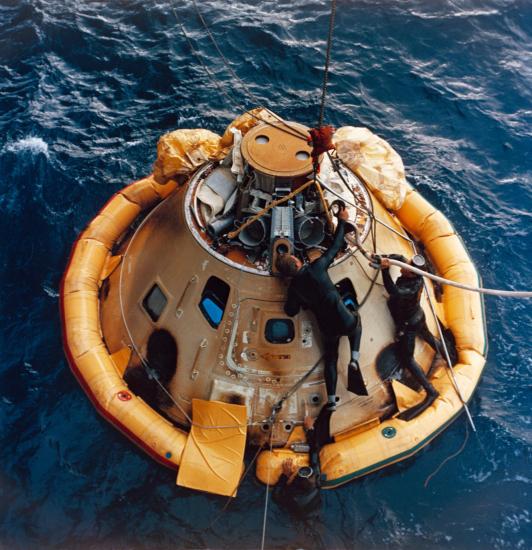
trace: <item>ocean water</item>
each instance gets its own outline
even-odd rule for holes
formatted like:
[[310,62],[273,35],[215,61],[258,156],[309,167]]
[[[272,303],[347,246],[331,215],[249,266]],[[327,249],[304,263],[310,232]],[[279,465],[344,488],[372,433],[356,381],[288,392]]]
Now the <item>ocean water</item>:
[[[200,1],[200,9],[235,72],[249,84],[243,90],[221,63],[190,2],[172,2],[168,0],[0,0],[0,327],[0,547],[7,549],[91,549],[256,548],[260,546],[265,489],[249,475],[235,500],[213,525],[226,500],[175,487],[175,474],[152,461],[97,415],[69,370],[62,351],[57,291],[73,240],[114,192],[151,171],[159,135],[178,127],[203,127],[219,132],[239,113],[254,105],[249,92],[285,118],[312,125],[317,121],[329,4],[320,0]],[[527,0],[339,0],[325,121],[337,125],[365,125],[389,141],[403,157],[409,181],[452,220],[466,244],[488,287],[530,289],[532,261],[532,4]],[[532,308],[530,301],[486,298],[490,353],[484,375],[470,406],[478,432],[469,436],[462,454],[445,464],[425,489],[424,480],[465,441],[467,424],[464,416],[414,458],[327,493],[319,521],[294,520],[271,503],[267,516],[266,548],[449,549],[523,549],[532,548],[531,389],[532,375],[531,342]],[[209,74],[192,52],[177,21],[182,22]]]

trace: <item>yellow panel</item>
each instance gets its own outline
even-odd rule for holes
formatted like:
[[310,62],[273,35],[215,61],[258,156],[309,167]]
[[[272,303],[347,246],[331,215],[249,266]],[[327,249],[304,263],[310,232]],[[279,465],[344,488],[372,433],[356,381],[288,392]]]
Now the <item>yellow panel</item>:
[[[190,432],[181,461],[177,479],[178,485],[194,489],[227,496],[236,496],[236,490],[241,476],[247,429],[247,408],[243,405],[228,404],[222,402],[193,399],[192,407],[194,424]],[[214,426],[220,426],[220,428],[208,428]]]

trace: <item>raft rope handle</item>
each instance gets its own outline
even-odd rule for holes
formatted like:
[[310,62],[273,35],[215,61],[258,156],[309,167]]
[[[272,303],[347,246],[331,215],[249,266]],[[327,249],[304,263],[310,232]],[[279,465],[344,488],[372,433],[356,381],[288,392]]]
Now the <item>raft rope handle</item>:
[[[468,420],[472,428],[473,432],[477,433],[476,426],[474,422],[466,400],[465,400],[457,382],[449,352],[443,332],[431,295],[430,295],[426,279],[423,276],[422,280],[425,294],[428,300],[429,304],[438,332],[445,353],[445,357],[448,368],[447,374],[450,372],[450,378],[457,394],[464,407]],[[414,254],[419,254],[415,242],[410,239],[411,244]]]
[[[424,291],[425,291],[430,307],[437,326],[441,342],[445,352],[445,359],[451,375],[450,377],[454,388],[462,404],[474,432],[476,432],[476,428],[473,419],[466,401],[464,399],[456,380],[453,367],[440,323],[435,310],[428,288],[425,278],[423,278]],[[364,249],[359,239],[357,230],[355,226],[355,238],[357,247],[367,259],[372,259],[371,255]],[[414,242],[409,237],[405,236],[403,237],[410,242],[415,254],[417,254],[417,250]]]

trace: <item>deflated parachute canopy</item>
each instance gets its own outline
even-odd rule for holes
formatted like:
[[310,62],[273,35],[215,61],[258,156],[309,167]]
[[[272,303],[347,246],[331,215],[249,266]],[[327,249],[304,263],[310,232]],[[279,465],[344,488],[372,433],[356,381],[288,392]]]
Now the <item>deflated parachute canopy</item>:
[[164,135],[160,138],[157,147],[157,159],[154,165],[154,177],[158,183],[165,183],[176,176],[190,174],[207,161],[220,160],[226,156],[233,144],[234,136],[232,129],[240,130],[243,136],[251,128],[263,120],[273,122],[277,120],[268,110],[257,108],[243,114],[232,122],[225,131],[222,137],[215,133],[204,129],[179,129]]
[[346,126],[338,129],[333,136],[333,141],[339,158],[357,175],[362,179],[375,194],[379,201],[389,209],[395,211],[402,207],[408,187],[405,177],[403,162],[398,153],[384,140],[373,134],[368,128]]

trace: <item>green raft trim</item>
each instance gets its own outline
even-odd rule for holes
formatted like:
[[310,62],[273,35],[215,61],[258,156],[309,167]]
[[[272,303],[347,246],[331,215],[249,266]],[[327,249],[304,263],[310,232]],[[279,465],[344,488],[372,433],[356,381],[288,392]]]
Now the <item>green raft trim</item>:
[[326,489],[332,489],[344,484],[356,478],[361,477],[374,471],[381,469],[389,464],[398,462],[402,459],[407,458],[413,455],[441,433],[464,412],[464,408],[462,408],[446,422],[415,446],[401,453],[394,455],[389,458],[336,479],[328,481],[322,481],[322,487]]

